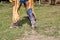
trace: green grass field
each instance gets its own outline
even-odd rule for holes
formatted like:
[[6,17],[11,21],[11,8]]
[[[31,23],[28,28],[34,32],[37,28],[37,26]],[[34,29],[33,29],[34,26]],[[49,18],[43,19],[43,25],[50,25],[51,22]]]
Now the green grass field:
[[[10,29],[9,26],[11,25],[12,21],[12,8],[13,4],[9,3],[1,2],[0,5],[0,40],[15,40],[15,38],[18,38],[22,36],[22,33],[23,35],[25,31],[31,32],[30,31],[32,30],[30,26],[30,23],[28,18],[26,18],[27,14],[24,7],[22,5],[20,12],[21,10],[20,19],[20,25],[21,25],[19,29],[14,29],[16,28]],[[42,4],[40,5],[36,4],[35,7],[34,7],[37,18],[37,27],[35,31],[39,34],[42,35],[49,36],[56,37],[60,36],[60,6],[48,6],[50,5],[47,6]],[[29,34],[30,34],[30,33],[29,32]]]

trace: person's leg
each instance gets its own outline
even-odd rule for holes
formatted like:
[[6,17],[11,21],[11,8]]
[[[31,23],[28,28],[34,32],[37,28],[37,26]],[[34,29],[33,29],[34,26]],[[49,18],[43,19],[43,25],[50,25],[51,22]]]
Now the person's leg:
[[34,9],[34,1],[32,0],[32,4],[31,2],[32,6],[32,8],[33,14],[35,18],[35,21],[37,19],[36,16]]
[[35,18],[36,21],[36,15],[34,11],[34,1],[33,0],[29,0],[29,7],[33,8],[32,9],[33,14]]
[[27,12],[29,16],[29,20],[30,18],[32,28],[34,29],[35,27],[36,22],[33,14],[32,9],[33,8],[29,7],[29,2],[27,2],[29,1],[25,2]]
[[13,12],[12,22],[13,21],[12,27],[18,28],[19,25],[18,24],[20,13],[19,14],[19,9],[21,5],[19,1],[20,0],[16,0],[14,1]]
[[24,4],[26,11],[28,8],[28,4],[30,9],[31,7],[32,9],[32,11],[35,19],[36,21],[36,15],[34,11],[34,4],[33,0],[29,0],[26,6],[25,2]]

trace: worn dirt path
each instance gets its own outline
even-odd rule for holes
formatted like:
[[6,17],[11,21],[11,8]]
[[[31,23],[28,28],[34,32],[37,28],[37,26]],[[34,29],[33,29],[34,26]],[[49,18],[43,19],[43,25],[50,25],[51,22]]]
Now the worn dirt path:
[[60,37],[56,37],[55,39],[55,37],[51,37],[38,34],[36,31],[32,30],[31,32],[25,31],[25,32],[21,38],[15,39],[18,40],[60,40]]

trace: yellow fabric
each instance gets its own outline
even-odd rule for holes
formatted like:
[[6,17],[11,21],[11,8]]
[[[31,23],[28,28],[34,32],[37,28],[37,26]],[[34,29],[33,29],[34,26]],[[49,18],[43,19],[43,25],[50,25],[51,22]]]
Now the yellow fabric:
[[11,2],[17,1],[15,0],[8,0]]
[[13,0],[9,0],[9,2],[13,2]]

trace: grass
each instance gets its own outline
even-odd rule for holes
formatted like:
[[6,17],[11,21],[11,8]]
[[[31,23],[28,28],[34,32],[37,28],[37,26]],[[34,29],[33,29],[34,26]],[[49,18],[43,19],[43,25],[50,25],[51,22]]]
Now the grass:
[[[50,5],[46,6],[41,4],[41,5],[36,4],[34,8],[35,8],[35,12],[37,16],[37,26],[36,30],[38,33],[39,34],[43,35],[56,37],[60,36],[60,6],[48,6]],[[13,4],[9,3],[1,2],[0,5],[0,40],[13,40],[19,37],[21,37],[25,30],[26,31],[31,31],[32,30],[30,26],[30,22],[29,21],[27,17],[26,19],[26,14],[27,16],[25,9],[23,7],[22,5],[20,12],[21,10],[21,12],[20,16],[21,14],[20,19],[20,23],[21,25],[19,29],[13,29],[15,28],[11,29],[8,27],[10,26],[12,22],[11,18],[12,20],[12,8]]]

